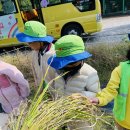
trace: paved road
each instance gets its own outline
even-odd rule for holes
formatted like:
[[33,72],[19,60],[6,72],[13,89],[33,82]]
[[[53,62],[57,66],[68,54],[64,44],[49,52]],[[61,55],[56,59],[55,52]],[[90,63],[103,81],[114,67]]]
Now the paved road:
[[119,17],[103,18],[103,30],[101,32],[93,34],[92,36],[88,36],[88,38],[86,40],[87,43],[85,44],[90,44],[94,43],[92,44],[99,43],[117,43],[121,42],[128,33],[130,33],[130,16],[119,16]]

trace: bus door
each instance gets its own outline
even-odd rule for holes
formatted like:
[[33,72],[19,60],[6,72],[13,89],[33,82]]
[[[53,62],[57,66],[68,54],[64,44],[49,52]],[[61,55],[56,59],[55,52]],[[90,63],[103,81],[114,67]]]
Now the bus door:
[[39,21],[43,23],[44,23],[43,20],[42,11],[41,13],[41,8],[39,0],[18,0],[18,2],[21,13],[22,18],[24,22],[31,20],[34,20]]
[[21,31],[22,31],[23,26],[23,22],[21,18],[21,15],[20,15],[17,3],[17,1],[13,0],[1,0],[0,3],[0,47],[11,46],[15,44],[15,45],[19,43],[18,42],[16,38],[16,34],[20,32]]

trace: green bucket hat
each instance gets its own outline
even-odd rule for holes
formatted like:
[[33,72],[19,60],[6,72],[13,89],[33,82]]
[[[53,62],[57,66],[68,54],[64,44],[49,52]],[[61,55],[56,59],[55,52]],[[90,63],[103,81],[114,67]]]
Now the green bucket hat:
[[45,42],[52,43],[52,41],[55,39],[51,36],[47,36],[46,31],[47,33],[46,28],[42,23],[41,23],[37,21],[28,21],[27,23],[26,21],[24,28],[24,32],[22,33],[20,33],[16,35],[17,39],[21,42],[26,42],[30,43],[32,42],[41,41]]
[[84,43],[81,37],[74,35],[68,35],[64,36],[58,40],[55,44],[56,55],[49,58],[48,60],[48,64],[52,67],[56,69],[60,69],[71,63],[76,62],[81,60],[86,59],[92,56],[93,55],[86,51],[85,52],[85,48]]

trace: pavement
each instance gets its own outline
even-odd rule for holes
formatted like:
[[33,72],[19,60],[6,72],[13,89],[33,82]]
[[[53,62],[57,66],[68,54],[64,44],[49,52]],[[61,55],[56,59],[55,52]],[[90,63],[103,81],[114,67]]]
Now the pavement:
[[122,42],[127,35],[129,32],[130,34],[130,16],[128,15],[124,16],[123,16],[107,17],[102,19],[103,24],[103,28],[101,32],[98,32],[90,36],[88,36],[88,38],[86,40],[86,44],[90,44],[103,43],[117,43]]
[[110,29],[110,28],[122,26],[130,24],[130,16],[128,15],[124,16],[120,16],[110,17],[103,18],[103,29]]

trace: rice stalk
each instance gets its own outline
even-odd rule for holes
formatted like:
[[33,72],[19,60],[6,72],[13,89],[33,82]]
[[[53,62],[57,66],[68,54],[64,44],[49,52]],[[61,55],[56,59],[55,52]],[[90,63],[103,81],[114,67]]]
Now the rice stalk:
[[[86,97],[84,98],[75,99],[75,100],[69,97],[64,97],[54,101],[42,101],[39,105],[35,111],[35,113],[33,113],[31,117],[27,117],[29,116],[27,113],[27,108],[23,109],[25,110],[24,113],[20,113],[20,117],[10,118],[10,119],[14,120],[9,125],[11,129],[12,130],[56,130],[60,128],[69,122],[76,120],[76,121],[81,120],[89,122],[94,126],[98,123],[96,122],[102,122],[106,123],[110,125],[106,120],[106,117],[103,117],[103,115],[98,108],[91,104],[87,98]],[[96,113],[100,113],[99,115]],[[26,121],[25,119],[26,117]]]

